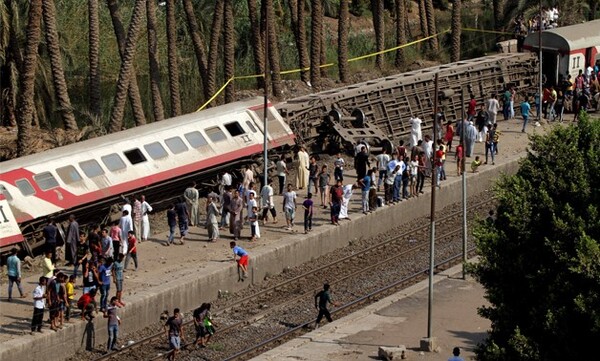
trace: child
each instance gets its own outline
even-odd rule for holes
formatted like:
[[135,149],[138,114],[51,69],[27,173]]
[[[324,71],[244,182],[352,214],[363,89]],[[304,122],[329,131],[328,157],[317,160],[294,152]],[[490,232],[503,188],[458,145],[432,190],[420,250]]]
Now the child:
[[234,241],[230,241],[230,247],[234,254],[234,262],[236,262],[238,266],[238,272],[241,271],[241,275],[238,273],[240,281],[244,281],[245,278],[247,278],[247,270],[249,258],[247,251],[240,247]]
[[327,171],[327,165],[323,165],[321,170],[319,174],[318,173],[319,187],[321,203],[321,207],[325,209],[327,208],[327,203],[328,199],[326,194],[329,184],[330,176],[328,172]]
[[251,228],[251,236],[250,241],[256,241],[259,237],[260,239],[260,233],[258,219],[258,208],[257,206],[253,206],[251,210],[251,212],[249,216],[249,220]]
[[304,213],[304,233],[306,234],[310,231],[312,231],[312,224],[313,208],[312,193],[308,193],[307,199],[305,199],[303,203]]
[[416,183],[418,168],[418,163],[417,154],[413,155],[412,159],[409,164],[410,174],[410,196],[412,197],[417,196],[416,187]]
[[461,177],[463,170],[464,172],[464,147],[461,141],[457,147],[456,146],[455,158],[457,161],[457,175]]
[[71,310],[75,303],[75,297],[76,293],[74,289],[74,284],[76,281],[76,277],[74,274],[69,276],[68,282],[66,284],[66,290],[68,302],[66,305],[66,314],[65,318],[68,323],[70,320]]
[[400,169],[400,165],[396,165],[396,167],[390,172],[389,170],[384,183],[384,191],[386,204],[390,205],[395,203],[393,200],[393,187],[395,179],[396,176]]
[[119,254],[116,260],[113,265],[113,278],[116,288],[117,306],[122,307],[126,305],[122,300],[123,281],[124,261],[124,254]]
[[473,173],[474,173],[478,172],[478,168],[481,164],[480,157],[478,156],[476,156],[474,161],[471,164],[471,168]]

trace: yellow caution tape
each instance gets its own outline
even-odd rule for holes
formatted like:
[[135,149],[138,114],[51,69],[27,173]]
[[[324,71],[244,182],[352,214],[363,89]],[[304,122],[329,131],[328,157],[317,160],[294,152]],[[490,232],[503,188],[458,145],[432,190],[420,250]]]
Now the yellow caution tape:
[[466,31],[477,32],[488,33],[499,34],[510,35],[514,35],[513,33],[498,31],[488,30],[472,28],[463,28],[460,30]]

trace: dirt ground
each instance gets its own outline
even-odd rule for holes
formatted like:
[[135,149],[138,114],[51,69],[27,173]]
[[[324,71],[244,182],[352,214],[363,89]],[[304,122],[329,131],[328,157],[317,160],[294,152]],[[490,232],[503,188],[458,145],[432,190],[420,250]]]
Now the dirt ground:
[[[167,235],[165,217],[164,213],[155,215],[151,222],[152,235],[149,240],[140,244],[138,257],[140,261],[139,270],[134,273],[132,264],[126,273],[124,299],[127,303],[127,297],[143,289],[165,284],[184,275],[199,272],[211,262],[232,262],[232,256],[228,243],[232,238],[228,231],[221,231],[221,239],[215,243],[208,243],[207,230],[202,227],[191,227],[190,232],[185,245],[164,246]],[[26,295],[26,299],[19,299],[16,286],[13,290],[13,301],[9,303],[7,299],[7,279],[5,266],[0,273],[0,342],[23,335],[28,331],[31,316],[32,292],[41,273],[39,266],[40,260],[36,259],[30,269],[24,269],[23,285]],[[527,145],[527,134],[520,131],[522,120],[499,121],[499,129],[502,133],[499,144],[499,153],[495,162],[502,162],[524,153]],[[251,253],[256,249],[272,243],[292,233],[285,229],[285,220],[280,213],[278,223],[261,226],[262,237],[257,241],[251,243],[247,241],[250,235],[249,227],[244,227],[242,245]],[[329,210],[315,207],[314,228],[328,227]],[[455,163],[451,152],[446,166],[448,178],[456,178]],[[356,193],[350,205],[350,212],[359,212],[360,196]],[[544,124],[540,127],[528,127],[528,133],[543,132],[552,126]],[[476,143],[475,154],[484,158],[484,147],[482,143]],[[281,208],[282,200],[281,196],[275,196],[278,212]],[[325,162],[332,163],[331,158],[321,158],[320,165]],[[305,190],[298,191],[300,200],[306,195]],[[295,182],[292,174],[287,180]],[[295,231],[301,231],[301,226],[297,225]],[[300,224],[301,216],[296,222]],[[59,268],[63,265],[60,261]],[[65,269],[70,273],[71,269]]]

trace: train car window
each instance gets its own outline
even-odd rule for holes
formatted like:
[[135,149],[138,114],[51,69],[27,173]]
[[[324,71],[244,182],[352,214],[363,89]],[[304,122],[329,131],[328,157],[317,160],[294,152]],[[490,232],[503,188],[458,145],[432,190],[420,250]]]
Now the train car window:
[[184,135],[187,140],[193,148],[198,148],[201,146],[206,145],[208,144],[206,140],[203,135],[199,132],[198,131],[194,131],[194,132],[187,133]]
[[21,192],[24,196],[29,196],[35,194],[35,191],[32,186],[27,179],[20,179],[15,182],[16,185]]
[[238,122],[234,122],[228,123],[224,125],[226,129],[230,134],[233,137],[245,134],[244,130]]
[[154,142],[149,144],[144,145],[144,148],[151,158],[157,160],[155,159],[160,159],[165,157],[168,155],[167,152],[162,145],[158,142]]
[[256,133],[257,131],[256,127],[252,123],[251,121],[246,121],[246,124],[253,133]]
[[188,148],[180,137],[174,137],[165,140],[165,143],[169,149],[173,154],[177,154],[182,153],[188,150]]
[[0,186],[0,191],[6,200],[11,201],[13,200],[12,196],[8,190],[7,190],[5,186],[1,185]]
[[135,149],[128,150],[123,152],[126,157],[132,165],[138,164],[146,161],[146,158],[138,148],[133,148]]
[[78,171],[73,166],[69,165],[64,167],[58,168],[57,167],[56,172],[61,179],[65,184],[69,184],[82,180],[82,178]]
[[94,177],[102,175],[105,173],[98,162],[94,159],[89,159],[91,160],[84,161],[79,163],[79,165],[87,177],[91,178]]
[[45,172],[38,174],[33,176],[33,177],[35,181],[42,190],[48,190],[59,186],[58,182],[50,172]]
[[101,159],[104,164],[109,170],[113,172],[119,170],[123,169],[127,166],[125,164],[119,155],[115,153],[110,154],[105,156],[102,156]]
[[224,132],[218,127],[211,127],[213,128],[209,128],[205,129],[205,131],[210,140],[215,143],[221,141],[226,140],[226,136]]

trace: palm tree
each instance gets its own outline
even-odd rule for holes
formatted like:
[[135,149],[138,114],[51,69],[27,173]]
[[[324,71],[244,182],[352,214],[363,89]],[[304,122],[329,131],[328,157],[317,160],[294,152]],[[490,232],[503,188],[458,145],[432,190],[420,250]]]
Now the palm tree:
[[[216,91],[216,85],[217,67],[219,48],[219,40],[223,23],[224,7],[224,0],[216,0],[213,16],[211,30],[211,35],[209,48],[208,61],[207,83],[207,87],[206,91],[208,95],[207,98],[212,97]],[[214,105],[213,101],[210,105]]]
[[27,35],[20,80],[21,86],[21,91],[19,95],[19,109],[17,113],[17,124],[18,128],[17,143],[17,155],[22,156],[33,153],[31,145],[33,140],[32,129],[32,124],[34,109],[34,95],[35,73],[37,64],[38,46],[40,40],[41,34],[42,0],[31,0],[29,6],[29,17],[26,32]]
[[299,64],[301,71],[301,80],[305,82],[305,83],[309,81],[309,73],[305,70],[309,65],[308,51],[306,41],[305,19],[304,12],[305,0],[289,0],[288,5],[290,10],[291,26],[295,38],[299,59]]
[[[170,92],[171,113],[172,118],[181,114],[181,108],[179,80],[179,69],[177,49],[177,30],[176,15],[175,0],[166,0],[166,15],[167,39],[168,61],[169,86]],[[218,32],[218,28],[213,30]]]
[[320,63],[321,51],[323,15],[322,6],[322,1],[318,0],[311,0],[312,19],[311,40],[311,58],[310,71],[312,88],[319,89],[320,85]]
[[421,31],[422,37],[427,37],[429,34],[425,4],[426,0],[418,0],[419,10],[420,29]]
[[493,18],[494,22],[493,27],[494,29],[499,30],[502,28],[502,21],[504,9],[504,6],[505,0],[492,0]]
[[[146,119],[137,81],[137,77],[135,75],[135,66],[132,71],[132,75],[129,80],[128,89],[128,94],[136,126],[146,124]],[[121,17],[117,0],[107,0],[107,6],[108,6],[116,38],[121,61],[123,61],[124,57],[126,42],[126,36]]]
[[435,16],[433,4],[433,0],[425,0],[425,9],[427,20],[428,36],[433,36],[433,37],[429,40],[430,47],[434,52],[438,52],[438,41],[437,36],[434,36],[437,32],[436,27]]
[[209,98],[212,94],[208,94],[206,91],[208,87],[207,84],[207,62],[206,53],[204,47],[204,41],[194,10],[192,0],[183,0],[184,10],[186,14],[188,27],[198,64],[199,72],[203,86],[204,94],[205,98]]
[[71,104],[69,96],[63,67],[56,21],[56,12],[54,0],[45,0],[43,3],[43,15],[45,27],[46,43],[51,63],[52,75],[55,94],[59,104],[59,110],[66,130],[77,130],[78,127]]
[[100,83],[99,60],[100,37],[99,22],[99,11],[98,0],[88,0],[88,8],[89,30],[88,34],[89,50],[89,89],[90,103],[89,105],[90,113],[97,118],[99,118],[101,114],[101,94]]
[[[233,0],[225,0],[224,9],[224,22],[223,26],[224,40],[224,75],[226,80],[228,80],[234,76],[235,69],[234,65],[235,61],[234,17],[233,10]],[[234,101],[234,83],[232,80],[225,89],[225,102],[229,103]]]
[[9,85],[6,89],[0,88],[0,118],[3,126],[13,127],[17,125],[17,116],[16,112],[17,96],[19,85],[19,69],[21,69],[23,61],[16,32],[16,29],[22,28],[19,19],[21,18],[19,8],[17,3],[9,0],[0,3],[0,19],[2,23],[0,27],[0,63],[2,63],[2,72],[4,77],[4,81],[0,82],[0,87],[5,83]]
[[[250,25],[252,44],[253,53],[255,70],[256,74],[260,74],[264,72],[265,62],[263,44],[263,40],[261,36],[261,29],[260,23],[258,17],[258,11],[257,0],[247,0],[248,8],[248,14]],[[264,86],[264,79],[258,76],[257,81],[257,85],[260,89]]]
[[263,3],[266,7],[266,12],[267,10],[269,19],[268,24],[267,33],[269,45],[268,47],[269,53],[269,64],[271,72],[272,94],[277,97],[281,96],[282,92],[281,83],[281,74],[279,48],[277,40],[278,38],[278,33],[276,29],[276,19],[273,4],[273,0],[264,0]]
[[339,77],[341,82],[346,83],[348,82],[348,43],[349,21],[349,0],[340,0],[339,16],[338,27],[338,63]]
[[[385,37],[384,18],[384,0],[371,0],[371,4],[373,17],[373,23],[376,41],[376,51],[379,52],[385,49]],[[378,69],[383,69],[383,54],[377,54],[376,57],[376,65]]]
[[164,119],[164,108],[160,88],[160,71],[158,57],[157,35],[156,2],[152,0],[146,2],[147,27],[148,47],[150,78],[150,84],[152,99],[152,107],[155,121],[159,121]]
[[113,104],[113,108],[110,119],[109,130],[112,133],[120,131],[122,127],[122,123],[124,112],[125,101],[133,73],[133,65],[138,36],[141,28],[143,16],[145,9],[145,4],[147,0],[136,0],[133,11],[127,35],[118,79],[116,92]]
[[[395,24],[396,26],[396,46],[400,46],[406,44],[407,41],[406,26],[405,27],[407,16],[406,11],[405,0],[395,0],[395,12],[396,20]],[[396,52],[395,66],[399,68],[403,68],[406,62],[404,49],[400,47]]]
[[452,9],[451,34],[451,61],[456,62],[460,60],[460,56],[461,48],[460,50],[461,28],[461,15],[462,7],[461,0],[453,0]]

